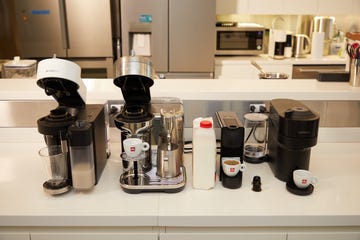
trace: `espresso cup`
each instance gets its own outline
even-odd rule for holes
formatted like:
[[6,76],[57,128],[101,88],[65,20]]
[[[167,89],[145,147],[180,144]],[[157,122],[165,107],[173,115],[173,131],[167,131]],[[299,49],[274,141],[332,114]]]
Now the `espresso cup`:
[[245,170],[246,166],[245,164],[242,164],[240,160],[236,158],[223,158],[222,161],[222,168],[224,172],[227,176],[232,177],[237,175],[240,170],[241,172]]
[[128,157],[136,157],[140,155],[141,153],[146,151],[149,150],[150,146],[147,142],[143,142],[141,139],[137,138],[128,138],[124,140],[123,143],[124,150]]
[[318,182],[318,178],[315,176],[310,172],[306,170],[300,169],[293,171],[293,180],[295,184],[298,188],[304,189],[308,187],[310,184],[314,184]]

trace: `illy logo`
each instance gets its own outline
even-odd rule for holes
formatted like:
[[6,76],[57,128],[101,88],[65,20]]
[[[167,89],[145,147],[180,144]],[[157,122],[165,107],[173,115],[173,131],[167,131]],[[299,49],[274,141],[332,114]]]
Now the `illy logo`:
[[135,147],[133,145],[131,148],[130,146],[130,151],[133,152],[135,152]]

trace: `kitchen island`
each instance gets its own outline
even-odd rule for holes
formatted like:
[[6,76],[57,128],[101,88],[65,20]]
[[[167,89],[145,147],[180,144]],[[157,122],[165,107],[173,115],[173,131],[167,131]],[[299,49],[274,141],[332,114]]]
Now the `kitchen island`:
[[[121,173],[120,142],[116,141],[118,134],[118,129],[111,129],[112,138],[111,147],[112,154],[98,183],[90,193],[73,191],[60,196],[50,196],[43,191],[42,184],[46,177],[44,167],[37,155],[37,150],[45,145],[36,128],[0,128],[0,189],[1,193],[0,208],[0,237],[5,236],[31,236],[31,239],[71,239],[69,238],[53,238],[57,233],[74,236],[84,234],[114,234],[121,239],[154,239],[159,235],[161,239],[216,239],[206,237],[228,235],[227,239],[240,239],[249,235],[261,239],[285,239],[290,236],[308,236],[310,240],[313,234],[340,234],[341,239],[360,239],[360,189],[356,186],[360,181],[359,171],[360,167],[360,142],[320,142],[312,150],[310,169],[320,180],[311,196],[297,196],[288,192],[284,183],[274,177],[267,163],[259,164],[247,164],[247,169],[244,173],[242,187],[236,190],[224,189],[218,179],[213,190],[196,190],[191,187],[191,154],[185,154],[184,161],[187,173],[187,184],[183,191],[173,194],[159,193],[127,194],[119,186],[119,177]],[[262,192],[252,192],[252,178],[256,175],[261,176],[262,184]],[[360,137],[360,129],[351,129],[353,137]],[[144,234],[143,238],[139,238],[138,234]],[[356,236],[356,238],[346,238],[346,236]]]
[[[1,127],[0,132],[0,239],[155,239],[167,240],[194,239],[284,239],[360,239],[360,189],[357,185],[360,181],[360,132],[360,128],[321,128],[319,142],[312,150],[310,169],[320,180],[311,196],[296,196],[287,191],[284,183],[274,177],[267,163],[259,164],[247,164],[247,169],[244,173],[242,187],[236,190],[224,189],[218,179],[213,190],[196,190],[192,188],[191,154],[185,154],[184,161],[187,173],[187,183],[184,190],[176,194],[154,193],[138,194],[134,195],[125,193],[119,185],[119,177],[121,173],[119,130],[111,127],[111,155],[98,184],[89,192],[78,192],[74,191],[55,197],[47,195],[42,188],[42,184],[47,178],[42,162],[38,159],[37,152],[44,144],[42,137],[35,128],[8,128]],[[345,83],[322,83],[315,80],[283,80],[275,81],[255,80],[241,83],[234,80],[172,80],[156,80],[151,92],[153,97],[170,96],[188,100],[269,100],[273,98],[284,97],[302,100],[321,100],[360,101],[360,88],[351,87]],[[0,97],[2,101],[51,100],[36,84],[34,80],[0,80]],[[88,89],[88,102],[100,102],[107,99],[122,100],[121,90],[113,85],[111,79],[84,79]],[[254,175],[262,176],[262,192],[253,192],[251,182]],[[8,114],[11,110],[3,109]]]

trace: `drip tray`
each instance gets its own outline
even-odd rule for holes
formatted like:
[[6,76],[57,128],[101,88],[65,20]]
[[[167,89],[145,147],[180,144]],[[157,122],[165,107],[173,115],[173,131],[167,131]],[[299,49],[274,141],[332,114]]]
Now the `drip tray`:
[[180,192],[185,187],[186,181],[186,174],[185,167],[181,166],[180,171],[180,175],[176,177],[172,178],[163,178],[159,177],[156,173],[158,168],[154,167],[149,171],[143,174],[139,174],[137,178],[135,178],[134,174],[123,173],[120,177],[120,184],[124,191],[128,193],[154,192],[158,192],[175,193]]

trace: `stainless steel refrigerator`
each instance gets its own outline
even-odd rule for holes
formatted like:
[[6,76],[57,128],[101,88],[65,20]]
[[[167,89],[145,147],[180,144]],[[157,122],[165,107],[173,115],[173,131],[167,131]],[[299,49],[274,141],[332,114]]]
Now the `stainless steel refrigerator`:
[[215,0],[120,0],[121,18],[121,43],[123,56],[128,56],[134,47],[134,40],[136,35],[142,35],[142,41],[146,40],[150,48],[146,55],[150,56],[155,69],[161,77],[170,78],[206,78],[213,77],[214,67],[215,37]]
[[15,0],[15,10],[18,33],[19,49],[22,57],[48,57],[54,54],[60,57],[108,57],[112,56],[112,42],[111,27],[110,2],[102,0]]
[[22,58],[34,58],[39,59],[52,57],[55,53],[57,57],[68,58],[75,61],[83,68],[105,68],[109,72],[108,76],[112,75],[113,61],[112,34],[110,4],[110,0],[9,0],[0,0],[7,9],[3,11],[12,28],[13,33],[9,32],[4,34],[11,35],[12,41],[7,41],[8,44],[13,44],[13,52],[6,52],[6,56],[13,55],[18,55]]

